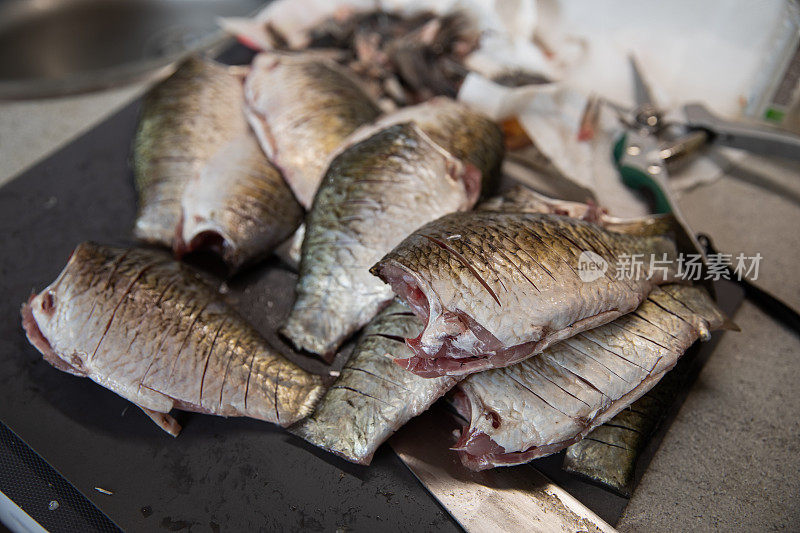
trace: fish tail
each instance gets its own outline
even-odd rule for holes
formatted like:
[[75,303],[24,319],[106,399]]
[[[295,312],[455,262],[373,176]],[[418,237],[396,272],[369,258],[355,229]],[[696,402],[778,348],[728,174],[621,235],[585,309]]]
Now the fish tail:
[[322,313],[315,309],[299,307],[297,305],[292,310],[284,326],[280,329],[280,333],[292,342],[297,349],[317,354],[324,360],[329,363],[333,361],[338,344],[336,337],[332,332],[332,328],[329,319]]
[[681,232],[679,223],[672,212],[667,214],[648,215],[643,217],[627,219],[619,219],[608,217],[603,223],[604,227],[608,230],[635,236],[643,237],[664,236],[673,237]]
[[265,23],[250,18],[238,17],[225,17],[218,20],[220,27],[226,32],[234,36],[243,45],[254,50],[266,50],[272,48],[275,44],[269,34]]
[[723,316],[723,321],[720,327],[720,329],[731,331],[740,332],[741,328],[730,318],[727,316]]
[[324,376],[313,376],[315,383],[310,390],[303,403],[298,410],[298,418],[302,419],[308,417],[313,413],[316,406],[322,398],[330,384],[330,380],[326,380]]

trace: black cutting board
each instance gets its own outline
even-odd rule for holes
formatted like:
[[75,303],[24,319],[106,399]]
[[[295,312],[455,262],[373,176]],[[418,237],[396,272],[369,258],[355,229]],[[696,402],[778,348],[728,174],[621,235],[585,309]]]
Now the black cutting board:
[[[3,187],[0,194],[0,420],[123,529],[185,531],[266,530],[455,531],[461,529],[386,445],[379,449],[370,467],[356,466],[316,448],[270,424],[258,421],[178,413],[177,418],[185,428],[176,440],[159,429],[134,405],[88,380],[77,378],[52,368],[27,341],[20,325],[19,308],[33,290],[40,291],[58,275],[75,245],[87,239],[106,244],[134,245],[130,237],[136,205],[129,156],[140,105],[138,101]],[[276,332],[293,302],[296,273],[274,258],[228,281],[228,299],[285,355],[316,374],[341,367],[350,347],[346,345],[331,368],[317,359],[296,354]],[[562,453],[535,461],[535,466],[611,524],[615,524],[628,500],[565,474],[560,468]],[[66,504],[51,512],[46,507],[57,491],[64,502],[73,500],[51,486],[52,476],[34,476],[42,490],[18,488],[28,512],[51,529],[65,524],[57,515],[68,511]],[[666,419],[638,462],[637,479],[642,475],[685,396],[685,389],[668,411]],[[10,470],[2,454],[19,447],[0,430],[0,491],[4,491],[9,471],[42,471],[34,459]],[[714,348],[714,340],[685,358],[689,386]],[[726,282],[720,294],[720,306],[732,317],[742,298],[741,290]],[[219,264],[195,258],[207,270],[220,272]],[[233,54],[232,64],[248,61]],[[94,487],[114,493],[105,495]]]
[[[90,381],[61,373],[46,363],[27,341],[20,326],[19,309],[32,290],[39,291],[57,276],[77,242],[89,240],[105,243],[128,243],[136,203],[128,161],[139,105],[132,105],[0,189],[0,419],[124,530],[217,531],[236,530],[432,530],[455,531],[459,528],[388,447],[381,447],[370,467],[358,467],[318,450],[273,425],[259,421],[188,414],[178,417],[185,427],[177,439],[166,435],[132,404]],[[295,274],[273,261],[230,282],[233,303],[278,347],[288,354],[290,349],[273,333],[291,303]],[[297,361],[308,369],[323,371],[323,364],[310,358]],[[43,488],[40,506],[49,501]],[[104,495],[95,486],[114,493]]]

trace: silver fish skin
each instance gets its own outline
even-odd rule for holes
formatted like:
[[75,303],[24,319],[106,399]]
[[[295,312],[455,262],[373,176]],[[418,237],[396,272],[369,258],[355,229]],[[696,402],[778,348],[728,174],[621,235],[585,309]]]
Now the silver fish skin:
[[303,213],[279,172],[267,159],[248,124],[244,113],[243,74],[241,69],[198,58],[190,58],[171,77],[154,87],[146,96],[134,144],[134,169],[140,203],[134,231],[137,238],[146,242],[172,247],[178,256],[201,249],[209,249],[219,254],[232,270],[267,254],[299,225]]
[[474,470],[519,464],[557,452],[580,440],[591,431],[613,417],[653,387],[697,339],[708,340],[711,330],[722,327],[726,318],[703,289],[684,285],[671,284],[655,289],[636,311],[590,331],[585,331],[552,346],[538,356],[512,366],[471,375],[458,386],[463,397],[457,404],[468,422],[459,441],[455,446],[464,465]]
[[296,288],[297,297],[282,332],[297,348],[317,354],[330,361],[343,341],[363,326],[393,298],[392,289],[369,274],[369,267],[416,228],[446,213],[472,208],[478,197],[480,177],[476,171],[463,165],[431,140],[414,124],[406,123],[391,126],[350,147],[333,160],[322,183],[306,222],[306,232],[301,251],[300,275]]
[[352,355],[333,384],[319,403],[312,415],[291,427],[289,431],[311,443],[355,463],[368,465],[379,446],[409,420],[426,410],[457,383],[457,378],[445,377],[433,379],[422,378],[404,370],[392,361],[396,358],[410,357],[412,353],[403,342],[403,337],[416,335],[423,326],[404,303],[394,301],[380,313],[364,328]]
[[[421,376],[461,375],[514,364],[540,352],[555,342],[611,321],[635,309],[655,285],[675,280],[676,245],[668,238],[631,236],[608,231],[590,223],[558,215],[477,211],[447,215],[418,229],[376,264],[371,271],[389,284],[400,298],[407,302],[426,325],[419,337],[406,340],[416,355],[399,363]],[[632,276],[617,276],[617,268],[625,255],[641,254],[642,272]],[[603,260],[609,267],[591,278],[578,272],[581,259],[589,252],[596,261]],[[660,268],[650,277],[652,259],[666,262]]]
[[310,208],[317,190],[332,155],[347,137],[360,126],[376,119],[380,113],[379,107],[344,68],[318,54],[292,54],[273,52],[263,52],[254,59],[251,71],[245,82],[245,97],[248,120],[256,133],[263,149],[280,170],[298,200],[306,209]]
[[217,292],[188,267],[171,259],[164,253],[150,250],[117,248],[84,243],[77,247],[59,277],[39,294],[33,295],[22,308],[22,322],[29,340],[54,367],[77,376],[87,377],[139,406],[166,431],[176,436],[181,427],[167,414],[174,408],[224,416],[247,416],[286,426],[309,414],[324,390],[321,377],[310,374],[286,359],[266,343],[263,338],[220,298]]
[[[488,190],[499,176],[504,151],[502,131],[494,122],[457,101],[444,97],[435,97],[423,103],[407,107],[382,116],[374,122],[360,127],[348,137],[336,151],[336,156],[351,146],[368,138],[377,132],[390,126],[412,121],[422,132],[466,166],[470,166],[480,173],[482,190]],[[299,264],[299,244],[293,244],[282,253],[289,264]],[[301,244],[304,236],[304,231],[299,230],[293,239]]]
[[686,376],[681,367],[685,359],[681,359],[676,367],[668,373],[649,391],[601,425],[596,427],[581,440],[566,448],[562,465],[562,469],[570,473],[590,480],[629,498],[634,490],[636,467],[640,454],[646,447],[669,406],[673,404],[684,384]]

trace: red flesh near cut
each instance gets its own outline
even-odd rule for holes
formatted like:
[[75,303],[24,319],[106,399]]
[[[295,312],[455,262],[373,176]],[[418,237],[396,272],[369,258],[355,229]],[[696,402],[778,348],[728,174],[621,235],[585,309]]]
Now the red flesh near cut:
[[34,317],[31,306],[37,294],[31,294],[27,303],[22,306],[21,310],[22,324],[29,342],[42,354],[44,359],[51,365],[60,370],[78,376],[85,376],[85,373],[81,369],[70,364],[61,358],[56,354],[48,340],[43,335]]
[[458,412],[467,422],[462,428],[462,436],[452,449],[458,452],[462,464],[475,472],[496,467],[526,463],[535,459],[556,453],[580,441],[591,431],[614,417],[626,406],[637,400],[659,382],[677,363],[677,358],[674,363],[658,374],[649,376],[631,391],[617,399],[600,416],[588,422],[580,433],[569,439],[541,446],[534,446],[523,451],[506,453],[504,448],[493,441],[491,437],[481,432],[470,430],[471,406],[468,396],[459,390],[454,397],[454,406]]
[[[443,315],[453,322],[461,325],[462,331],[471,330],[480,341],[479,348],[484,355],[480,357],[465,355],[452,347],[452,339],[446,339],[439,351],[432,356],[428,356],[421,348],[420,343],[422,332],[415,339],[406,339],[406,343],[415,354],[415,357],[394,360],[400,366],[422,377],[430,378],[443,376],[449,371],[464,369],[475,371],[491,367],[498,361],[502,363],[523,353],[530,352],[537,343],[528,343],[503,349],[500,341],[466,314],[444,310]],[[427,328],[430,312],[428,299],[413,277],[400,268],[388,264],[381,266],[379,276],[389,283],[397,296],[408,304],[417,317],[424,322],[423,331]]]
[[479,197],[481,190],[481,186],[483,179],[482,173],[478,168],[471,164],[468,163],[464,165],[464,169],[460,177],[464,185],[468,202],[470,207],[476,203]]
[[181,259],[186,255],[191,253],[203,251],[211,252],[225,259],[229,259],[228,251],[230,246],[226,240],[219,232],[211,230],[206,230],[195,235],[188,244],[183,239],[179,233],[173,245],[173,251],[176,258]]
[[[453,405],[459,414],[466,420],[466,424],[462,427],[462,434],[459,440],[453,445],[451,449],[458,452],[462,464],[474,471],[479,471],[505,465],[515,465],[528,462],[534,459],[555,453],[581,440],[584,434],[578,435],[568,440],[543,446],[533,447],[525,451],[506,453],[504,448],[493,441],[491,437],[481,432],[471,431],[469,422],[472,416],[470,401],[463,392],[459,391],[453,396]],[[497,428],[502,421],[497,417],[492,423]]]

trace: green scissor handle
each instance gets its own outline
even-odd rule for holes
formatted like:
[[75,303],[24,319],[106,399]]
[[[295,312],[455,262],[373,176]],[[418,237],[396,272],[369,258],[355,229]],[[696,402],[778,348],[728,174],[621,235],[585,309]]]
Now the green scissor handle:
[[651,176],[639,168],[632,166],[623,164],[622,161],[627,145],[627,134],[623,134],[615,144],[613,150],[613,156],[621,176],[623,182],[626,186],[635,190],[644,191],[652,197],[655,213],[663,214],[672,212],[671,204],[664,192],[660,184]]

